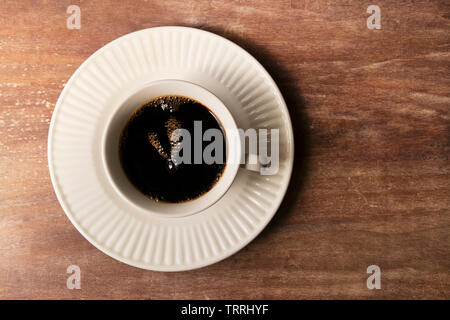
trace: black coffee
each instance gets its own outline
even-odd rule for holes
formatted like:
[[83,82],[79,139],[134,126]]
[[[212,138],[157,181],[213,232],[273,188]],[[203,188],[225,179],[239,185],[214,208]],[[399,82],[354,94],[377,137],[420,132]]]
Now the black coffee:
[[[136,110],[132,115],[123,130],[119,144],[119,153],[122,166],[130,182],[145,195],[157,201],[180,202],[191,200],[199,197],[211,189],[220,178],[224,170],[226,161],[226,148],[223,130],[219,122],[207,107],[192,99],[181,96],[172,95],[159,97],[148,102]],[[220,131],[223,160],[212,163],[203,161],[203,151],[214,139],[207,141],[198,136],[198,121],[201,121],[201,135],[208,129],[216,129]],[[191,144],[184,144],[186,139],[174,133],[178,129],[185,129],[190,135]],[[199,148],[195,149],[196,141],[201,145],[201,164],[194,160],[196,149],[198,158]],[[181,157],[191,154],[191,161],[181,161],[173,156],[177,150]],[[193,132],[196,125],[197,135]]]

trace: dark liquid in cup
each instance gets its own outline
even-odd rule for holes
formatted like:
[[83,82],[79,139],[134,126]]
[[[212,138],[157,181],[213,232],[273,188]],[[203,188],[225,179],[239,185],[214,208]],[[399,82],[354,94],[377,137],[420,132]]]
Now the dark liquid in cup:
[[[207,107],[196,101],[187,97],[171,95],[156,98],[148,102],[136,110],[132,115],[122,131],[119,144],[119,155],[123,169],[130,182],[145,195],[155,200],[175,203],[191,200],[199,197],[209,191],[220,178],[225,168],[226,156],[225,134],[219,122]],[[208,145],[215,141],[214,137],[209,141],[203,141],[202,137],[207,129],[219,129],[222,148],[217,148],[208,154],[215,156],[218,149],[217,155],[222,154],[222,159],[211,164],[204,161],[203,152]],[[179,133],[178,129],[185,129],[190,136],[190,145]],[[201,135],[194,135],[194,126],[199,126],[201,120]],[[201,163],[198,163],[198,151],[201,144]],[[190,164],[186,160],[190,150]],[[194,157],[197,149],[197,162]],[[217,141],[216,146],[220,146],[220,141]],[[178,152],[178,161],[175,156]],[[196,148],[195,143],[199,143]]]

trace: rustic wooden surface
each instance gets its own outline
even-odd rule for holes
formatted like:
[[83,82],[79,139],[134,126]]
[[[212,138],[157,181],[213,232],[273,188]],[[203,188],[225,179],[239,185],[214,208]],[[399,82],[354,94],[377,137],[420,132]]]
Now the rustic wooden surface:
[[[0,298],[57,298],[215,299],[392,298],[450,298],[450,219],[449,204],[450,10],[447,1],[329,1],[325,0],[245,1],[2,1],[0,5],[0,195]],[[46,147],[49,123],[55,103],[65,83],[80,64],[100,47],[120,36],[136,30],[161,25],[193,26],[218,33],[241,45],[258,59],[274,77],[287,101],[296,132],[296,163],[291,185],[283,205],[266,230],[242,251],[215,265],[189,272],[163,273],[141,270],[116,261],[97,250],[76,231],[64,214],[54,194],[48,173]],[[80,265],[82,274],[81,290],[68,290],[66,269],[70,264]],[[371,3],[381,7],[381,31],[366,28],[367,8]],[[381,267],[381,290],[368,290],[366,268],[373,263]],[[77,3],[81,9],[81,30],[68,30],[66,7]]]

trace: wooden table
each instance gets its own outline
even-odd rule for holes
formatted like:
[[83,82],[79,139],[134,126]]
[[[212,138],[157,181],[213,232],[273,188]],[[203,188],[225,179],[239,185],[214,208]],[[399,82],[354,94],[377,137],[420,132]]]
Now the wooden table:
[[[449,207],[450,8],[447,1],[330,1],[324,0],[244,1],[4,1],[0,3],[0,178],[0,298],[49,299],[131,298],[136,299],[257,299],[352,298],[363,299],[450,298],[450,216]],[[71,75],[84,60],[102,46],[120,36],[136,30],[161,25],[195,26],[222,35],[244,47],[264,65],[278,84],[288,104],[295,129],[296,161],[289,192],[275,218],[257,239],[235,255],[215,265],[188,272],[164,273],[141,270],[116,261],[96,249],[76,231],[63,212],[54,194],[48,172],[46,147],[49,123],[56,100]],[[75,3],[81,8],[81,29],[66,29],[67,7]],[[70,264],[81,267],[81,290],[68,290],[66,269]],[[368,265],[378,265],[381,269],[381,290],[369,290],[366,285]],[[366,21],[370,14],[365,11],[371,3],[381,8],[381,29],[368,29]]]

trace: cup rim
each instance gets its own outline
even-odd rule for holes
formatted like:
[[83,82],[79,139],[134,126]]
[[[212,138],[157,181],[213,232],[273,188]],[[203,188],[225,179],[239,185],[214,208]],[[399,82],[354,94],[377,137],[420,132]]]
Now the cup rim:
[[[208,90],[201,86],[188,81],[175,79],[165,79],[150,82],[145,84],[128,95],[120,102],[116,104],[107,121],[101,136],[102,160],[103,167],[108,181],[121,198],[136,207],[150,214],[163,217],[171,217],[176,218],[188,216],[199,213],[212,206],[223,197],[230,187],[236,177],[240,162],[235,159],[240,159],[242,151],[240,143],[236,143],[232,138],[232,134],[228,134],[233,130],[237,130],[237,125],[230,111],[218,97]],[[135,194],[139,194],[141,199],[145,198],[145,200],[137,202],[127,195],[123,187],[118,184],[116,174],[112,172],[108,158],[107,150],[111,137],[111,127],[113,122],[117,117],[122,108],[125,108],[126,103],[141,92],[157,87],[158,86],[167,86],[160,91],[168,93],[147,96],[146,101],[165,95],[180,95],[185,96],[200,102],[212,112],[220,124],[224,132],[227,156],[225,168],[220,178],[211,189],[195,199],[177,203],[164,202],[162,201],[158,202],[147,197],[134,186],[128,178],[126,179],[129,184],[127,188],[129,192],[131,186]],[[128,116],[128,120],[132,113],[143,105],[145,101],[141,104],[137,104],[131,110]],[[167,91],[172,90],[175,85],[184,89],[177,92]],[[186,94],[186,90],[192,89],[193,95]],[[123,176],[126,176],[122,168],[120,168]],[[214,103],[205,103],[206,100]],[[157,210],[158,206],[161,210]]]

